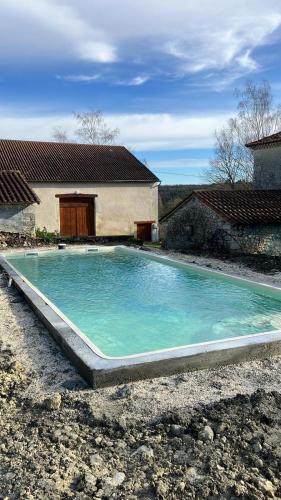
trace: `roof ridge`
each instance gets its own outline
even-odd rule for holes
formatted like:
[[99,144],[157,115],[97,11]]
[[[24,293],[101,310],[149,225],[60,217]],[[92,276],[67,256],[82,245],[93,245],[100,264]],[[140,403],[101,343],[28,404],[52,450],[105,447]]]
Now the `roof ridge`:
[[127,150],[126,146],[119,144],[110,145],[108,144],[102,144],[77,142],[65,141],[67,142],[57,141],[49,141],[37,139],[32,140],[24,139],[16,139],[4,138],[0,138],[0,142],[15,142],[20,143],[18,142],[29,143],[49,144],[70,145],[85,146],[89,146],[115,148],[124,148]]
[[34,141],[7,139],[0,139],[0,170],[18,170],[30,182],[97,182],[101,183],[112,182],[145,182],[152,183],[160,181],[156,175],[124,146],[116,145],[101,145],[78,143],[64,143],[49,141]]
[[279,131],[272,134],[265,136],[260,139],[249,142],[244,145],[247,147],[252,148],[256,146],[269,144],[281,142],[281,131]]

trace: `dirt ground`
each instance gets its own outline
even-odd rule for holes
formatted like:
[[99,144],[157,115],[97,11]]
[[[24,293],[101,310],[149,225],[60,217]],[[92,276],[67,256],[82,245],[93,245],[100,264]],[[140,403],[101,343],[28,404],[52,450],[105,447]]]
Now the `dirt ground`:
[[[230,499],[239,498],[252,499],[281,498],[281,410],[281,358],[277,356],[268,359],[208,370],[137,382],[121,386],[95,390],[89,389],[73,367],[64,357],[44,327],[31,311],[15,289],[7,287],[6,279],[2,275],[0,284],[0,498],[17,499],[119,498],[124,499],[152,498],[173,499],[189,498]],[[259,281],[280,285],[281,281],[279,272],[269,275],[257,273],[241,264],[204,257],[182,256],[182,259]]]

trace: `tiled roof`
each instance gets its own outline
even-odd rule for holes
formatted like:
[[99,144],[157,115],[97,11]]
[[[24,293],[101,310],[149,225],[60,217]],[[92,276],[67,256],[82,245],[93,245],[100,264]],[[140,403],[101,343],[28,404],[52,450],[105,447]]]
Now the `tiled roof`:
[[246,147],[255,148],[253,147],[259,146],[276,143],[281,142],[281,132],[279,132],[265,137],[259,140],[254,141],[246,144]]
[[13,204],[28,204],[39,203],[39,199],[23,177],[19,172],[15,171],[0,171],[0,205]]
[[277,190],[271,190],[263,191],[259,190],[239,191],[210,190],[203,191],[198,190],[193,193],[162,218],[160,222],[162,222],[169,217],[194,196],[210,208],[226,221],[237,224],[281,224],[281,191]]
[[142,163],[123,146],[108,146],[68,143],[43,142],[12,140],[0,140],[0,170],[18,170],[30,182],[123,182],[153,182],[158,181],[157,177]]

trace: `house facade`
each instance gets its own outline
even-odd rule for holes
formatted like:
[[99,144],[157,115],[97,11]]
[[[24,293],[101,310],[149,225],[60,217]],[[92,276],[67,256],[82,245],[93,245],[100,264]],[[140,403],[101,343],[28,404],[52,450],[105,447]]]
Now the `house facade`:
[[[152,172],[124,147],[116,146],[100,146],[80,144],[71,144],[47,142],[1,140],[0,145],[0,172],[9,172],[10,178],[17,170],[34,196],[33,202],[21,210],[18,204],[18,211],[22,215],[15,218],[9,204],[3,198],[2,213],[6,209],[6,218],[0,216],[0,231],[32,232],[36,227],[41,229],[45,227],[49,232],[56,232],[63,236],[133,236],[143,239],[150,239],[153,227],[158,224],[158,190],[159,180]],[[33,227],[22,226],[23,213],[33,214]],[[10,211],[10,217],[7,216],[7,210]]]
[[195,191],[160,220],[160,236],[165,239],[167,248],[182,251],[188,251],[193,249],[214,250],[252,254],[261,253],[272,255],[281,255],[281,132],[246,145],[251,148],[254,156],[254,189],[247,191],[233,191],[213,190]]

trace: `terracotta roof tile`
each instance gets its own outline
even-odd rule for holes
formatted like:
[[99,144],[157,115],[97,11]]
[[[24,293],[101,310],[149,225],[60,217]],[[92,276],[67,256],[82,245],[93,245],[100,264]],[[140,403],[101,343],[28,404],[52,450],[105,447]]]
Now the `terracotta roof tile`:
[[259,140],[253,141],[249,143],[246,144],[246,147],[255,148],[255,147],[264,145],[276,143],[281,142],[281,132],[279,132],[265,137]]
[[195,197],[205,204],[225,220],[237,224],[281,224],[281,190],[270,190],[264,191],[260,190],[240,191],[208,190],[199,190],[194,192],[186,198],[160,220],[161,223],[166,220],[181,207],[187,203],[193,197]]
[[207,205],[223,218],[233,223],[246,224],[271,224],[281,223],[281,191],[277,190],[259,191],[233,191],[212,190],[208,191],[198,191],[194,192],[194,196]]
[[39,200],[37,196],[20,173],[16,171],[0,171],[0,205],[13,204],[28,204],[39,203]]
[[153,182],[158,181],[157,177],[142,163],[123,146],[106,146],[82,144],[28,141],[12,140],[0,140],[0,170],[18,170],[30,182],[129,182]]

